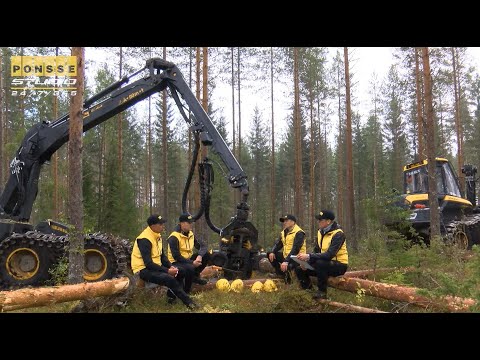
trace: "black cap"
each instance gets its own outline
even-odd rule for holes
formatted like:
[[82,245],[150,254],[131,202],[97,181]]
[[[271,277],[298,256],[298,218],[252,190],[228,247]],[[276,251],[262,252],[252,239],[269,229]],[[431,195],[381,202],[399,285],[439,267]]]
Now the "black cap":
[[149,226],[157,224],[163,224],[167,222],[163,217],[157,214],[152,214],[154,215],[149,216],[147,220],[147,223]]
[[328,219],[333,221],[335,219],[335,215],[332,211],[328,210],[323,210],[318,213],[320,214],[315,215],[315,218],[319,220],[324,219]]
[[293,220],[295,222],[297,221],[296,217],[294,215],[288,214],[286,215],[285,215],[278,220],[281,222],[283,222],[288,219]]
[[179,218],[179,222],[184,222],[193,223],[194,221],[192,215],[191,215],[187,213],[182,213]]

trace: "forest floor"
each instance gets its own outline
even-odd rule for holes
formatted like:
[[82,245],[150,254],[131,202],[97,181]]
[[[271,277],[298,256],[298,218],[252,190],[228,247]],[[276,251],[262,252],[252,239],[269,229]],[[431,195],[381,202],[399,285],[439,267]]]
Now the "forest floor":
[[[350,256],[350,270],[371,269],[373,264],[377,267],[413,267],[411,271],[394,271],[370,276],[366,279],[387,283],[416,287],[420,289],[422,294],[433,298],[436,296],[451,295],[476,299],[480,304],[480,251],[476,247],[472,250],[460,250],[451,246],[441,245],[433,247],[426,247],[417,245],[404,249],[374,252],[361,250]],[[312,293],[300,289],[298,282],[294,280],[293,284],[288,285],[281,280],[276,282],[278,286],[278,291],[253,293],[247,285],[240,293],[232,292],[223,292],[216,289],[193,293],[192,297],[199,306],[195,313],[341,313],[350,311],[325,304],[321,304],[312,299]],[[136,289],[128,301],[120,306],[113,297],[99,301],[87,312],[110,313],[192,313],[178,300],[173,304],[168,304],[165,290],[160,289]],[[361,291],[353,293],[329,287],[328,300],[393,313],[424,313],[439,312],[438,309],[425,309],[408,303],[382,299],[366,295]],[[14,312],[52,313],[68,313],[78,309],[79,301],[75,301],[42,307],[18,310]],[[268,274],[258,272],[254,272],[252,278],[268,278]],[[480,312],[479,306],[471,307],[467,312]],[[212,277],[211,282],[217,279]]]

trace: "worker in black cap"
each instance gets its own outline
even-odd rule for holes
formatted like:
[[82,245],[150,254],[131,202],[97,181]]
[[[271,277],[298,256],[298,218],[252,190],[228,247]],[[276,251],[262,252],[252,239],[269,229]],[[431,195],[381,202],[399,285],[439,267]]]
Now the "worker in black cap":
[[[168,258],[174,266],[185,270],[184,290],[189,294],[193,282],[202,285],[206,284],[207,280],[200,278],[200,274],[206,266],[209,259],[209,255],[207,245],[202,241],[197,239],[192,232],[193,217],[189,213],[180,214],[179,223],[170,235],[168,239]],[[198,253],[194,254],[193,251],[194,248],[198,249]]]
[[[268,258],[275,270],[276,274],[285,278],[285,282],[289,285],[292,281],[290,272],[300,265],[291,259],[291,255],[297,255],[300,253],[306,253],[305,232],[300,228],[296,222],[297,220],[295,216],[288,213],[279,219],[283,224],[283,229],[278,239],[272,248],[271,252],[267,253]],[[284,250],[281,253],[280,250]]]
[[317,276],[318,291],[314,294],[314,299],[326,299],[327,295],[327,284],[328,276],[338,276],[342,275],[346,272],[348,265],[348,255],[345,235],[343,231],[335,221],[335,214],[329,210],[322,210],[315,216],[318,221],[319,227],[317,242],[312,253],[298,255],[299,259],[305,261],[315,269],[311,270],[300,267],[296,268],[296,274],[303,289],[311,289],[312,287],[310,276]]
[[134,274],[139,274],[140,279],[149,282],[168,287],[167,294],[169,298],[169,303],[173,303],[177,297],[190,309],[194,309],[198,307],[183,289],[183,282],[185,275],[185,271],[177,267],[173,266],[166,256],[163,250],[161,232],[165,230],[165,226],[166,220],[157,213],[148,217],[147,222],[148,225],[136,239],[133,248],[131,256],[131,266]]

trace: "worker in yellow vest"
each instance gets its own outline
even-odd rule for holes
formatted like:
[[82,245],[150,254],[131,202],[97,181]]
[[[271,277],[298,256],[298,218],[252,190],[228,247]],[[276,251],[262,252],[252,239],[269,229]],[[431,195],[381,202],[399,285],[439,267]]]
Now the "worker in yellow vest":
[[183,280],[185,276],[185,271],[172,265],[163,251],[161,232],[165,230],[165,224],[166,220],[156,213],[147,218],[148,225],[135,240],[131,256],[131,266],[134,274],[139,274],[140,279],[149,282],[168,287],[167,294],[169,298],[169,303],[173,303],[177,297],[190,309],[194,309],[198,307],[183,289]]
[[300,253],[306,253],[305,232],[298,226],[296,217],[290,213],[280,218],[280,220],[283,224],[283,229],[277,241],[272,248],[271,252],[267,253],[268,258],[275,270],[276,274],[284,277],[287,284],[292,282],[291,272],[300,265],[291,259],[291,255],[297,255]]
[[348,255],[345,235],[343,231],[335,221],[335,214],[329,210],[323,210],[315,216],[318,221],[319,227],[317,239],[313,252],[308,254],[299,254],[298,259],[307,262],[314,270],[307,269],[305,265],[296,269],[296,274],[303,289],[311,289],[312,287],[310,276],[317,276],[318,291],[314,294],[313,299],[327,299],[327,281],[329,276],[338,276],[342,275],[346,272],[348,265]]
[[[200,278],[200,274],[207,264],[210,258],[207,246],[204,242],[195,237],[192,230],[193,217],[189,213],[180,214],[179,223],[170,235],[168,239],[168,260],[175,266],[185,271],[184,288],[185,292],[189,293],[193,282],[204,286],[208,281],[204,279]],[[199,250],[194,254],[194,248]]]

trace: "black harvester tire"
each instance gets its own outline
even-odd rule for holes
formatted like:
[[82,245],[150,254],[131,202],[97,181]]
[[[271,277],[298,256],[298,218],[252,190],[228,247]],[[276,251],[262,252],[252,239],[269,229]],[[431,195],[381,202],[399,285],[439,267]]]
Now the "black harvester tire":
[[[87,234],[85,238],[84,247],[85,261],[86,263],[84,277],[86,281],[100,281],[122,276],[127,266],[127,262],[122,248],[116,244],[116,238],[111,235],[96,233],[94,234]],[[99,270],[89,271],[87,263],[89,258],[93,258],[94,262],[100,261]]]
[[15,233],[1,242],[0,247],[0,287],[3,289],[21,288],[27,286],[34,286],[41,285],[51,278],[49,271],[56,263],[63,248],[63,244],[59,244],[58,237],[54,235],[47,235],[32,231],[23,234]]

